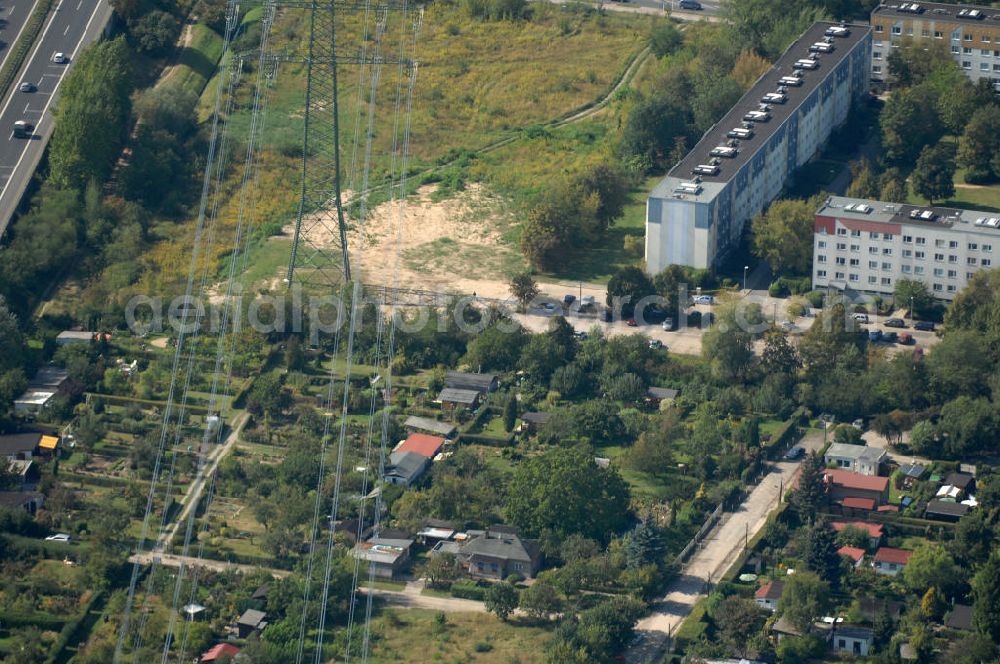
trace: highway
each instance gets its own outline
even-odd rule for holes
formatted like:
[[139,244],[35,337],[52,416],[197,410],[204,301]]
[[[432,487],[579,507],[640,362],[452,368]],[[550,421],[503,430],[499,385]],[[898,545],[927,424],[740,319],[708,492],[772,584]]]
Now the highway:
[[3,46],[0,52],[0,68],[5,63],[14,46],[21,35],[28,20],[34,10],[37,0],[21,0],[8,4],[0,5],[0,42]]
[[[53,129],[53,104],[57,97],[59,87],[66,73],[81,50],[100,36],[110,16],[111,9],[106,0],[59,0],[21,71],[0,107],[0,236],[4,232],[40,160]],[[35,126],[31,138],[15,138],[13,132],[14,122],[23,120]],[[52,57],[57,53],[65,53],[69,60],[67,64],[55,64]],[[38,89],[31,92],[20,92],[19,87],[22,82],[31,82]],[[27,0],[20,0],[25,7],[16,10],[27,12]]]

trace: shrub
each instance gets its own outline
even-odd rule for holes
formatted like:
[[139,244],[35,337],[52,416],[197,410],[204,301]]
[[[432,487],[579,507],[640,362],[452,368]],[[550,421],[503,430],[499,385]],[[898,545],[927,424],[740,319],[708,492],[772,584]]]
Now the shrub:
[[474,582],[467,580],[454,582],[450,589],[450,593],[453,597],[472,600],[483,601],[485,597],[485,588],[479,586]]
[[822,308],[824,303],[825,295],[824,291],[814,290],[806,293],[805,297],[809,302],[811,307],[816,308]]

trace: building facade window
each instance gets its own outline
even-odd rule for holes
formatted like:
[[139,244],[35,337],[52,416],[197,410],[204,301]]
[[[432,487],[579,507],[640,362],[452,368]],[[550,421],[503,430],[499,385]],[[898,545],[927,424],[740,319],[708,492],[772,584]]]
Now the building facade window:
[[915,239],[915,243],[919,245],[923,245],[926,244],[926,238],[922,237],[916,237]]
[[907,249],[903,249],[902,251],[902,255],[904,258],[908,258],[912,257],[912,250]]
[[962,61],[961,66],[964,69],[969,70],[973,69],[970,61]]
[[825,270],[817,270],[817,277],[822,278],[826,278],[827,274]]
[[912,243],[913,239],[912,236],[904,235],[903,234],[902,241],[905,243]]

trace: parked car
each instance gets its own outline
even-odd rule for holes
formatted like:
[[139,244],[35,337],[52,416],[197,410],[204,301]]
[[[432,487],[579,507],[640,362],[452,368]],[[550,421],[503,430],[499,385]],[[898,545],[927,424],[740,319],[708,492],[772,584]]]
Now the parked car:
[[882,331],[878,329],[873,329],[868,332],[868,337],[870,342],[877,342],[881,340],[882,336]]
[[637,327],[638,325],[637,321],[633,318],[629,318],[628,320],[627,318],[626,324],[630,327]]
[[899,328],[906,328],[905,320],[898,318],[888,318],[884,323],[884,327]]
[[865,324],[869,323],[869,318],[867,314],[863,313],[854,313],[852,317],[854,321]]
[[668,317],[662,322],[661,326],[664,331],[676,331],[676,324],[674,318]]
[[588,333],[584,331],[578,331],[574,333],[574,337],[579,340],[582,341],[586,340],[588,337]]
[[888,343],[898,343],[898,334],[895,332],[885,332],[882,336],[882,341]]
[[805,449],[799,446],[795,446],[790,449],[785,453],[784,458],[787,460],[795,460],[800,458],[805,455]]
[[696,0],[680,0],[678,5],[679,9],[688,10],[699,11],[703,9],[701,3]]
[[864,420],[861,418],[853,420],[852,425],[855,429],[863,431],[864,429]]
[[594,306],[596,303],[594,296],[584,296],[581,300],[581,308],[586,308]]
[[899,333],[898,340],[899,345],[911,345],[915,342],[911,334],[907,332]]
[[44,539],[47,541],[66,543],[69,543],[71,538],[69,534],[62,533],[58,533],[49,536]]
[[655,350],[663,348],[663,342],[657,339],[651,339],[649,342],[649,348]]
[[788,320],[782,320],[778,325],[782,330],[790,332],[796,329],[796,325],[792,321]]
[[913,324],[913,329],[921,331],[927,331],[931,332],[935,331],[935,323],[928,321],[919,321]]
[[576,296],[571,294],[566,294],[563,299],[563,304],[566,306],[571,306],[576,299]]
[[714,296],[710,295],[696,295],[692,297],[693,304],[714,305]]
[[544,310],[549,311],[553,311],[556,309],[556,305],[554,303],[550,302],[544,302],[541,306]]
[[612,322],[613,316],[611,310],[604,309],[601,314],[601,320],[605,322]]

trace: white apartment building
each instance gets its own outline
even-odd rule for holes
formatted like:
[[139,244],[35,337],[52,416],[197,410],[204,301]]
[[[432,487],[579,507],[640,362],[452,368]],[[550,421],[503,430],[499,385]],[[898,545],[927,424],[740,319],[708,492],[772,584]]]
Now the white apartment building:
[[871,27],[820,22],[810,27],[776,62],[717,124],[708,130],[696,146],[657,185],[647,200],[645,253],[647,272],[656,273],[673,263],[700,268],[713,268],[739,244],[745,223],[778,196],[800,166],[807,162],[827,139],[833,129],[845,121],[853,101],[868,92],[871,48]]
[[977,5],[961,5],[927,2],[891,2],[881,4],[872,11],[871,20],[873,32],[871,68],[871,79],[883,83],[889,74],[888,59],[892,49],[897,47],[904,38],[911,38],[917,42],[937,40],[947,44],[952,55],[969,78],[976,82],[982,79],[990,80],[1000,92],[1000,8]]
[[922,281],[937,299],[952,300],[977,271],[996,267],[1000,258],[1000,214],[936,207],[923,207],[831,196],[816,213],[814,229],[813,287],[817,289],[829,288],[891,296],[898,280],[904,278]]

